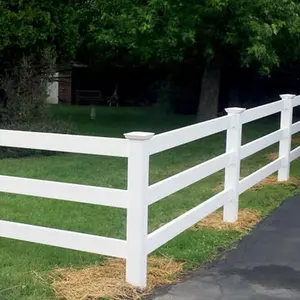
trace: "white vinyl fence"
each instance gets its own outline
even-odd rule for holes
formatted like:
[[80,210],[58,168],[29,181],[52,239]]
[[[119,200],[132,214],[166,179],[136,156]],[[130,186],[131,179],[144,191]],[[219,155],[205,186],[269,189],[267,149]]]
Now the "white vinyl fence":
[[[128,157],[128,181],[127,190],[123,190],[99,187],[6,176],[0,176],[0,192],[12,193],[122,208],[127,209],[127,233],[126,240],[122,240],[68,231],[4,221],[0,221],[0,236],[4,237],[83,251],[126,259],[126,278],[129,283],[142,288],[146,287],[147,256],[152,252],[219,208],[224,207],[224,222],[236,222],[238,214],[239,195],[278,170],[278,181],[286,181],[289,177],[290,163],[300,156],[300,146],[291,152],[291,136],[300,130],[300,122],[292,124],[293,107],[300,105],[300,96],[282,95],[279,101],[247,110],[240,108],[228,108],[226,116],[157,135],[152,133],[136,132],[125,134],[126,139],[95,137],[0,130],[0,146],[25,148],[77,153]],[[227,131],[227,145],[225,153],[171,177],[149,186],[149,156],[202,138],[222,131]],[[148,235],[148,206],[222,169],[225,169],[225,181],[224,190]],[[241,146],[242,125],[281,111],[281,126],[279,130]],[[245,158],[279,141],[280,143],[279,158],[240,181],[240,161]]]

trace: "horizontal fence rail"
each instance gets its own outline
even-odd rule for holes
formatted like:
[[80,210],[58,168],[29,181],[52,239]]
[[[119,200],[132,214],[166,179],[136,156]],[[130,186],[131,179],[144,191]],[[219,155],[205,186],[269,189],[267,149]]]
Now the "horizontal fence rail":
[[300,106],[300,96],[298,96],[294,98],[293,101],[293,107]]
[[245,111],[242,116],[242,124],[245,124],[256,120],[262,118],[266,117],[279,112],[283,110],[284,106],[284,102],[283,100],[279,100],[279,101],[253,108]]
[[292,125],[292,135],[300,131],[300,121],[297,122]]
[[151,139],[151,142],[149,146],[149,155],[154,154],[160,152],[194,141],[223,131],[227,129],[229,124],[230,119],[227,115],[226,116],[211,120],[201,123],[194,125],[188,126],[183,128],[160,134]]
[[278,159],[270,163],[269,164],[253,173],[240,181],[239,192],[240,194],[244,192],[258,183],[264,179],[277,171],[280,167],[283,159],[282,158],[278,158]]
[[152,252],[156,249],[175,237],[176,236],[195,224],[210,214],[224,205],[229,199],[230,191],[225,190],[217,195],[202,203],[197,206],[191,210],[178,217],[169,223],[163,226],[157,230],[151,233],[148,237],[148,248],[147,252],[148,254]]
[[149,203],[152,204],[182,189],[223,169],[228,165],[230,157],[230,153],[226,153],[219,156],[187,170],[168,178],[153,185],[149,187]]
[[111,156],[124,157],[128,157],[128,142],[124,139],[99,137],[85,136],[62,134],[31,132],[8,130],[0,130],[0,146],[33,149],[49,151],[65,152],[74,153]]
[[274,132],[264,136],[249,143],[242,146],[241,149],[241,159],[243,159],[260,151],[268,147],[282,139],[284,130],[278,130]]
[[[121,258],[126,258],[126,281],[133,285],[145,289],[147,274],[147,257],[151,253],[215,211],[223,207],[223,219],[227,222],[234,222],[238,220],[239,195],[243,193],[273,173],[278,172],[278,181],[285,181],[289,179],[291,162],[300,157],[300,147],[291,150],[292,136],[300,131],[300,121],[293,124],[293,108],[300,105],[300,96],[288,95],[281,95],[281,100],[247,110],[240,108],[228,108],[226,116],[156,135],[148,132],[133,132],[125,134],[125,139],[82,136],[6,130],[0,130],[0,146],[36,149],[51,151],[114,156],[128,158],[128,173],[126,190],[59,182],[0,175],[0,192],[12,193],[68,201],[122,208],[127,211],[126,240],[121,240],[75,232],[5,221],[0,221],[0,237],[9,238]],[[225,153],[149,186],[149,161],[151,155],[218,133],[226,131],[226,148]],[[148,235],[148,212],[149,206],[217,172],[225,168],[224,188],[221,192],[174,219]],[[280,112],[280,129],[243,145],[242,140],[243,126],[242,125]],[[279,142],[279,158],[240,180],[240,164],[242,160],[272,145]]]
[[290,158],[290,160],[291,162],[298,158],[300,155],[300,146],[291,151]]
[[76,250],[98,254],[107,255],[120,258],[126,258],[126,241],[115,239],[80,233],[37,226],[5,221],[0,221],[0,237],[5,237],[20,240],[42,244],[60,247],[68,249]]
[[4,192],[32,196],[61,200],[77,202],[123,208],[127,208],[128,198],[128,194],[126,190],[122,190],[92,186],[58,182],[24,178],[0,175],[0,192]]

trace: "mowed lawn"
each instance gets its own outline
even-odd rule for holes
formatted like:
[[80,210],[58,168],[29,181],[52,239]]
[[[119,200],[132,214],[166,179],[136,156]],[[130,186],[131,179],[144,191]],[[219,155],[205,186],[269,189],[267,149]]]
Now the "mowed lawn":
[[[101,256],[18,241],[0,238],[0,300],[51,300],[56,299],[49,285],[41,280],[55,267],[82,267],[92,264],[101,264],[105,260]],[[106,236],[118,238],[125,238],[126,215],[125,210],[113,208],[8,194],[1,193],[0,198],[0,219]],[[0,174],[109,187],[126,188],[126,179],[127,163],[126,159],[109,157],[68,154],[60,154],[52,156],[29,157],[20,159],[4,159],[0,161]],[[182,116],[160,113],[154,109],[144,108],[98,108],[97,119],[93,121],[89,120],[89,110],[85,107],[74,107],[58,106],[53,108],[55,117],[69,123],[75,133],[90,135],[121,137],[126,132],[140,130],[158,133],[192,124],[194,118],[190,116]],[[161,255],[171,257],[177,260],[187,261],[187,267],[194,267],[213,258],[216,253],[240,237],[240,233],[233,231],[219,231],[211,229],[203,229],[198,231],[187,231],[156,251],[154,255]],[[225,146],[225,132],[155,155],[151,157],[150,182],[154,183],[200,163],[224,152]],[[149,228],[150,232],[209,198],[217,192],[213,189],[223,182],[224,172],[219,172],[151,206],[149,213]],[[270,213],[284,200],[299,191],[297,187],[289,186],[269,186],[257,191],[246,191],[240,198],[240,207],[260,210],[263,215]],[[254,122],[244,127],[243,142],[247,142],[276,130],[279,126],[278,115]],[[278,151],[278,143],[242,162],[242,178],[270,162],[266,154]],[[291,167],[291,175],[300,178],[300,161],[296,160]]]

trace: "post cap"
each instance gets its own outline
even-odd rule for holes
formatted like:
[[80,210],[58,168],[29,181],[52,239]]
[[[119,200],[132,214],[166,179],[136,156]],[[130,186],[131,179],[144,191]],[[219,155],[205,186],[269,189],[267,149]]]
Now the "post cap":
[[155,134],[156,133],[146,132],[140,132],[136,131],[138,132],[134,132],[126,133],[124,134],[125,138],[131,140],[139,140],[143,141],[144,140],[148,140],[152,138]]
[[229,114],[239,114],[243,113],[246,109],[245,108],[235,107],[229,107],[231,108],[226,108],[225,111]]
[[293,98],[297,95],[293,94],[282,94],[280,95],[281,99],[288,99]]

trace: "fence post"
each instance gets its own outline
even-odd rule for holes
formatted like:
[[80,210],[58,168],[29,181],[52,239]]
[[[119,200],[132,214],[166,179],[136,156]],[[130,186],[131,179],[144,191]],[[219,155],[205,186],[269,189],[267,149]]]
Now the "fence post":
[[240,153],[242,134],[242,128],[241,115],[246,109],[234,107],[225,109],[225,110],[230,117],[230,126],[227,130],[226,145],[226,153],[232,153],[231,160],[229,164],[225,169],[225,189],[232,189],[231,200],[226,204],[224,206],[223,218],[225,222],[236,222],[238,218],[239,195],[239,191],[240,169]]
[[128,174],[128,183],[127,187],[129,195],[129,202],[127,210],[127,231],[126,235],[127,243],[126,274],[126,281],[131,284],[142,289],[146,288],[147,278],[147,251],[146,246],[148,231],[148,212],[147,191],[149,183],[149,155],[147,151],[147,141],[153,137],[155,133],[137,132],[133,132],[124,134],[129,141]]
[[281,121],[280,128],[284,130],[283,137],[280,141],[279,146],[279,157],[283,158],[283,162],[281,167],[278,172],[278,181],[288,181],[290,174],[290,160],[291,142],[292,138],[291,134],[293,118],[293,99],[296,95],[286,94],[280,96],[284,103],[284,108],[281,113]]

